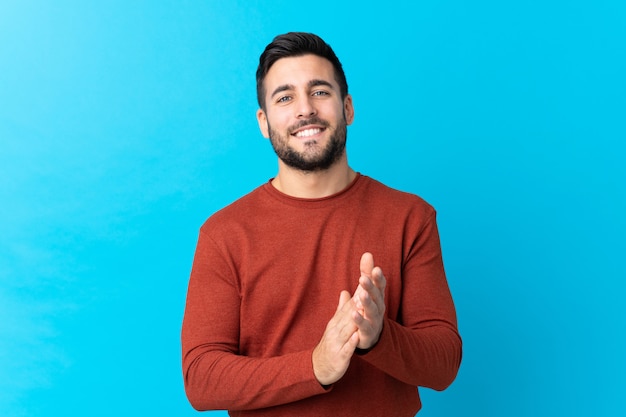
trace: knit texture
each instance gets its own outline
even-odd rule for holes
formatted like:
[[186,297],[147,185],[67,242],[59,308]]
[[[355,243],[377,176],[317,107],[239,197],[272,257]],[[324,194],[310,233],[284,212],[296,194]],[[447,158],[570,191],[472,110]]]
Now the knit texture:
[[[182,331],[183,372],[186,391],[191,404],[198,409],[228,409],[231,416],[414,416],[421,407],[417,386],[424,386],[439,390],[446,388],[455,378],[461,359],[461,341],[457,329],[455,310],[444,272],[434,209],[417,196],[394,190],[366,176],[357,175],[356,179],[340,193],[321,199],[299,199],[282,194],[268,182],[210,217],[201,228],[190,279]],[[358,284],[360,256],[370,251],[386,277],[386,316],[381,337],[373,349],[362,355],[355,354],[344,377],[327,389],[318,384],[313,372],[311,356],[336,308],[342,289],[353,293]]]

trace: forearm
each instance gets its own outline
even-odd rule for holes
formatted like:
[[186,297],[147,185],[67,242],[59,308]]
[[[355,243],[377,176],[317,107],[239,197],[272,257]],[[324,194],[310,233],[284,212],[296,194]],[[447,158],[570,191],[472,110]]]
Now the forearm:
[[311,351],[304,351],[273,358],[251,358],[208,347],[198,347],[188,352],[183,359],[184,380],[187,396],[192,406],[198,410],[225,409],[238,410],[264,408],[292,402],[327,392],[316,380],[313,373],[311,361]]
[[193,407],[199,410],[218,409],[253,409],[273,406],[294,401],[324,392],[314,375],[311,357],[314,345],[302,345],[304,350],[284,355],[242,350],[241,301],[238,284],[233,273],[235,269],[229,262],[228,256],[222,256],[223,252],[207,234],[201,232],[191,274],[181,335],[184,384],[188,398]]
[[433,322],[429,326],[417,329],[409,329],[390,319],[385,319],[383,331],[377,345],[372,349],[361,356],[364,360],[397,379],[412,385],[428,387],[437,390],[442,390],[449,386],[455,378],[461,363],[462,349],[461,339],[454,325],[446,322]]

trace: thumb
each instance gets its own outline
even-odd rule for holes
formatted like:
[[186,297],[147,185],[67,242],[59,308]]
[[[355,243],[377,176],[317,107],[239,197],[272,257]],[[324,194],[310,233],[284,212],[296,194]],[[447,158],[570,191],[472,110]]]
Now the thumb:
[[351,300],[351,296],[349,292],[344,290],[345,291],[341,291],[339,299],[339,304],[338,302],[337,310],[340,310],[345,304]]

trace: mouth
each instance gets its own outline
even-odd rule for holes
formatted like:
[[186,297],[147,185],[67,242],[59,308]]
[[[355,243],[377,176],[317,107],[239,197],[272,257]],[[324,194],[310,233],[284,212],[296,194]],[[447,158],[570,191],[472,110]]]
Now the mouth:
[[315,136],[319,134],[325,130],[325,128],[315,126],[317,127],[306,127],[302,129],[295,131],[292,135],[298,138],[307,138]]

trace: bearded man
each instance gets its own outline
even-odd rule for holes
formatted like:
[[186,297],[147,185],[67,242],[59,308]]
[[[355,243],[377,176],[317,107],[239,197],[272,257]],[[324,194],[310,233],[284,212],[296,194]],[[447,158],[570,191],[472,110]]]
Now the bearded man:
[[228,409],[231,416],[414,416],[421,408],[418,386],[442,390],[454,381],[461,362],[462,344],[457,328],[456,313],[444,271],[434,208],[417,196],[395,190],[351,169],[345,151],[347,128],[354,120],[354,109],[342,65],[329,45],[315,34],[289,33],[276,37],[262,53],[257,72],[258,121],[261,133],[270,141],[278,157],[278,172],[274,178],[210,217],[201,228],[191,273],[182,330],[182,357],[185,388],[189,401],[197,410]]

